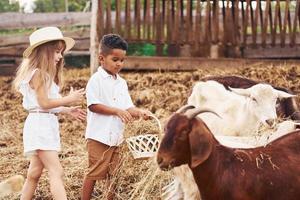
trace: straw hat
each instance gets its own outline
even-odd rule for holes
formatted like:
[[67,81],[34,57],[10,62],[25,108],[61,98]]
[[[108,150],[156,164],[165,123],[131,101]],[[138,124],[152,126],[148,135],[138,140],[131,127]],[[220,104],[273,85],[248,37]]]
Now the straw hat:
[[45,27],[35,31],[30,35],[29,40],[30,42],[30,46],[24,51],[23,55],[26,59],[32,53],[33,49],[40,45],[50,41],[58,40],[62,40],[65,41],[66,47],[65,52],[66,52],[71,49],[74,45],[75,43],[74,39],[73,39],[69,37],[64,37],[61,31],[56,27]]

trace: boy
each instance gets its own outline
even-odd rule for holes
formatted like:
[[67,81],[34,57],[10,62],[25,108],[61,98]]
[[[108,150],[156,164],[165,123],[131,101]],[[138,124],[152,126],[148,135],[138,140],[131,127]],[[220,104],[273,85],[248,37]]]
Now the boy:
[[[146,120],[151,113],[134,107],[129,94],[126,81],[118,75],[123,66],[128,46],[127,42],[118,35],[114,34],[104,35],[100,43],[100,52],[99,56],[100,66],[95,74],[94,73],[88,82],[86,91],[88,112],[87,119],[87,123],[86,136],[89,162],[88,171],[84,179],[81,200],[90,200],[96,180],[108,179],[106,185],[109,186],[109,179],[114,175],[114,171],[118,168],[120,161],[118,146],[123,142],[123,135],[124,123],[130,122],[135,118],[143,117]],[[114,185],[113,187],[109,187],[107,199],[113,199]]]

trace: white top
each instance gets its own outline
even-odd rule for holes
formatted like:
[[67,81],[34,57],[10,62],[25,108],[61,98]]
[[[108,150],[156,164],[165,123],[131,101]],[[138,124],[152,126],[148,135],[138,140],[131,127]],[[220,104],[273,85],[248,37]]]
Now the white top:
[[[30,110],[34,110],[43,111],[43,110],[38,103],[36,93],[31,87],[29,83],[32,78],[34,74],[38,69],[34,69],[21,83],[19,87],[19,90],[23,96],[23,102],[22,104],[25,109],[29,111]],[[48,98],[53,99],[61,98],[61,96],[59,93],[59,86],[53,81],[49,90],[48,94]],[[52,112],[59,112],[60,110],[59,106],[58,108],[55,108],[47,110],[47,111]]]
[[[97,72],[93,74],[87,84],[86,92],[87,102],[87,107],[93,104],[100,104],[125,110],[134,106],[128,91],[128,87],[126,81],[118,75],[116,79],[111,75],[106,72],[103,68],[99,67]],[[119,117],[112,115],[105,115],[92,112],[88,109],[87,112],[87,119],[86,138],[93,139],[110,146],[118,146],[123,142],[123,138],[124,124]]]

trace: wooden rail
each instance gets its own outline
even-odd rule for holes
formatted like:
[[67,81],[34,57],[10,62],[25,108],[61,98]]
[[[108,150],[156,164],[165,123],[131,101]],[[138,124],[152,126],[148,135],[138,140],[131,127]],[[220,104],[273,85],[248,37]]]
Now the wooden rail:
[[[175,71],[194,71],[198,69],[207,69],[207,70],[216,68],[221,69],[239,68],[255,66],[282,65],[286,64],[298,66],[300,62],[299,60],[280,60],[256,59],[236,59],[228,58],[210,59],[202,58],[180,57],[149,57],[127,56],[125,66],[122,71]],[[10,76],[14,75],[16,70],[17,66],[12,64],[7,64],[0,67],[0,76]]]
[[28,14],[20,13],[0,13],[0,30],[3,29],[7,29],[30,28],[34,28],[48,26],[68,26],[73,25],[71,26],[82,25],[89,25],[90,21],[91,13],[75,12],[69,12],[67,13],[32,13]]

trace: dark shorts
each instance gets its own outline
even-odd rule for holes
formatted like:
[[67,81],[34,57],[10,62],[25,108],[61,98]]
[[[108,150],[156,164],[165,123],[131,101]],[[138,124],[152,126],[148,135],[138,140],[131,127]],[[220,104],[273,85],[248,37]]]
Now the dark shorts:
[[88,161],[88,171],[86,175],[86,178],[92,180],[98,180],[105,179],[112,176],[117,172],[120,162],[120,156],[119,147],[113,146],[109,146],[100,142],[91,139],[87,139]]

